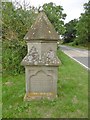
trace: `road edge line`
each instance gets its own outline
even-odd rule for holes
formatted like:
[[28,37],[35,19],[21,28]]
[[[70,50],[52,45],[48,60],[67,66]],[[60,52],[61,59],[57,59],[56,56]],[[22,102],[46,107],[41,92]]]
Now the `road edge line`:
[[69,55],[70,54],[65,53],[62,49],[61,51],[63,52],[67,55],[72,59],[79,63],[80,64],[87,69],[90,70],[90,68],[89,68],[77,60]]

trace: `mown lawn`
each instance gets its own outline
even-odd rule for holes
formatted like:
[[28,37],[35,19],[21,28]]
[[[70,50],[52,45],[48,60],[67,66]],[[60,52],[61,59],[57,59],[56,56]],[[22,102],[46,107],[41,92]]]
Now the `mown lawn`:
[[62,63],[59,68],[59,72],[58,89],[58,98],[57,98],[53,100],[45,100],[47,99],[36,101],[31,101],[29,102],[23,101],[23,98],[25,94],[25,74],[21,74],[16,76],[4,75],[3,76],[3,89],[2,93],[3,97],[3,107],[2,112],[3,118],[84,118],[88,117],[88,73],[86,69],[85,69],[80,65],[71,59],[63,53],[58,51],[58,55]]

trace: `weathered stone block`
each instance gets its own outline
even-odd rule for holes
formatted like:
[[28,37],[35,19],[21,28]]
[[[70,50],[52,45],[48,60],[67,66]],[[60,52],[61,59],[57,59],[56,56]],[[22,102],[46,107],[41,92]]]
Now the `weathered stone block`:
[[27,54],[22,61],[21,64],[25,66],[26,84],[26,93],[24,99],[27,100],[37,99],[44,98],[50,98],[48,99],[55,98],[57,95],[57,89],[58,71],[58,67],[60,63],[60,61],[57,56],[56,54],[57,48],[57,42],[59,38],[59,37],[54,28],[48,19],[44,12],[40,12],[38,16],[35,23],[32,26],[28,33],[26,34],[25,39],[27,40],[28,52]]
[[36,97],[41,98],[45,97],[45,96],[49,98],[50,97],[52,98],[57,96],[57,76],[58,70],[57,72],[57,67],[53,67],[52,65],[52,67],[48,66],[27,66],[25,67],[26,77],[26,94],[25,98],[26,100],[35,98]]

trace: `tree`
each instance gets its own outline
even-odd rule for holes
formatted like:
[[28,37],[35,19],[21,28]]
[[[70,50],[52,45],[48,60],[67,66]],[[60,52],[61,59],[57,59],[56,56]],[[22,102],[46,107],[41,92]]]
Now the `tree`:
[[47,4],[47,3],[43,5],[43,8],[47,16],[55,28],[57,32],[61,35],[65,32],[64,23],[64,19],[65,21],[66,14],[63,13],[63,9],[62,6],[58,5],[60,6],[56,6],[54,3],[50,2],[50,3]]
[[77,30],[77,37],[76,41],[79,45],[80,44],[86,45],[89,41],[90,43],[90,0],[89,2],[84,4],[84,7],[85,13],[81,14],[81,15],[79,19],[79,21],[76,28]]
[[75,19],[73,20],[72,20],[69,22],[65,24],[66,31],[65,32],[63,35],[64,43],[66,43],[73,42],[76,37],[76,26],[78,22],[78,21],[79,20]]
[[3,60],[3,70],[5,70],[6,71],[14,74],[22,72],[23,68],[20,64],[24,56],[26,55],[27,51],[26,52],[27,47],[25,41],[23,39],[28,30],[32,24],[34,22],[37,15],[36,13],[35,15],[34,8],[31,7],[29,10],[23,9],[21,5],[19,8],[16,8],[16,6],[14,6],[12,2],[3,2],[2,5],[2,39],[3,43],[2,41],[3,52],[2,50],[3,54],[2,58]]

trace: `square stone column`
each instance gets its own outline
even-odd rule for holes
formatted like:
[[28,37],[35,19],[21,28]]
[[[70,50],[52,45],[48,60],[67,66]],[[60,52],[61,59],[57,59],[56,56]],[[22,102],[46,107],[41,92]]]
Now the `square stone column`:
[[44,12],[40,12],[35,22],[30,29],[26,35],[25,38],[27,42],[28,49],[28,53],[27,54],[22,61],[21,64],[25,66],[26,84],[26,93],[24,99],[26,100],[37,99],[46,98],[51,99],[56,97],[57,95],[57,89],[58,71],[58,66],[60,65],[60,61],[57,56],[56,51],[57,53],[57,42],[59,39],[59,37],[57,33],[52,25],[48,19]]

